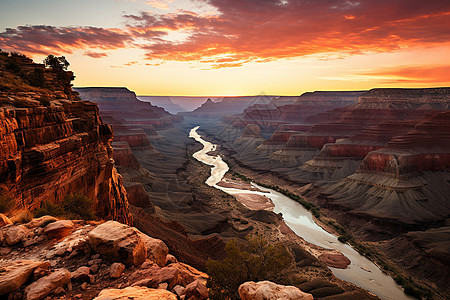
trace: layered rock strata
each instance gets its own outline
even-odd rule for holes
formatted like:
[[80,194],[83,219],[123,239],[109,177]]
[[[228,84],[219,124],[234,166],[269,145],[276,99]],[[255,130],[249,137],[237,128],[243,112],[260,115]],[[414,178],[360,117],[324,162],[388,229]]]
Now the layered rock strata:
[[391,139],[386,146],[378,150],[372,151],[367,154],[356,172],[338,183],[326,189],[325,193],[331,195],[333,202],[353,208],[355,213],[363,213],[407,223],[429,222],[445,218],[450,212],[450,206],[447,200],[447,196],[450,191],[450,179],[449,175],[450,165],[450,112],[441,112],[433,115],[418,123],[410,130]]
[[[12,76],[9,80],[15,83],[16,89],[10,88],[0,94],[0,189],[3,195],[16,200],[13,209],[26,209],[33,210],[40,207],[43,201],[60,202],[69,194],[83,194],[92,200],[94,210],[98,217],[117,220],[131,224],[132,218],[129,212],[126,191],[122,184],[122,179],[114,167],[111,144],[113,133],[111,127],[101,122],[98,109],[95,103],[80,100],[70,89],[70,85],[62,87],[58,90],[29,88],[31,92],[22,92],[27,86],[23,78]],[[57,76],[48,76],[45,86],[51,86]],[[0,66],[0,73],[6,77],[11,76],[10,71]],[[51,89],[57,89],[60,83],[56,83]]]

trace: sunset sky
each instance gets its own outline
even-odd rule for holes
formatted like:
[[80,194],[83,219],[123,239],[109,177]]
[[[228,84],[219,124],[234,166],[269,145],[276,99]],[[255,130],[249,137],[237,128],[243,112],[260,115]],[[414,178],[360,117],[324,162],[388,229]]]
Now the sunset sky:
[[64,55],[71,64],[69,69],[76,73],[75,86],[125,86],[141,95],[180,95],[215,96],[264,94],[277,95],[298,95],[306,91],[323,90],[357,90],[378,87],[421,87],[450,86],[450,0],[306,0],[57,0],[0,0],[0,49],[24,53],[40,63],[47,54]]

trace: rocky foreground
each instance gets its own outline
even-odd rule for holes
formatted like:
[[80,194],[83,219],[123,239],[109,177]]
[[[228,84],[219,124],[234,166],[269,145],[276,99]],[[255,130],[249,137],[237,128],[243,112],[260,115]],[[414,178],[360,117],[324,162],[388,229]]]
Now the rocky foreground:
[[[5,216],[1,214],[0,241],[1,245],[0,276],[0,296],[6,299],[24,299],[28,300],[49,299],[174,299],[184,299],[199,300],[208,298],[208,290],[206,286],[208,275],[190,266],[180,262],[169,252],[164,242],[144,234],[135,228],[115,221],[97,222],[59,220],[51,216],[36,218],[25,224],[14,224]],[[242,299],[313,299],[312,295],[301,292],[298,288],[281,286],[270,282],[247,282],[240,287],[239,292]]]

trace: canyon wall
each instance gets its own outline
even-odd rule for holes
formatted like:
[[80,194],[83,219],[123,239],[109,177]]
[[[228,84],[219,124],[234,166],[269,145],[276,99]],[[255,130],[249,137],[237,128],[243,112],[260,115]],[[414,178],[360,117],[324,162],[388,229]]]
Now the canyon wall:
[[69,87],[56,81],[58,77],[52,69],[45,69],[43,65],[33,64],[30,59],[21,58],[25,63],[22,72],[36,67],[46,74],[44,84],[39,88],[29,85],[24,79],[27,73],[20,73],[20,77],[4,66],[9,57],[2,57],[0,64],[0,74],[9,80],[10,86],[1,86],[0,102],[0,188],[2,195],[15,199],[15,210],[22,209],[35,210],[45,201],[60,202],[69,194],[82,194],[93,200],[93,208],[98,218],[113,219],[129,224],[133,221],[128,208],[127,194],[122,184],[122,179],[114,167],[111,144],[113,132],[110,126],[102,123],[97,106],[93,102],[81,101]]

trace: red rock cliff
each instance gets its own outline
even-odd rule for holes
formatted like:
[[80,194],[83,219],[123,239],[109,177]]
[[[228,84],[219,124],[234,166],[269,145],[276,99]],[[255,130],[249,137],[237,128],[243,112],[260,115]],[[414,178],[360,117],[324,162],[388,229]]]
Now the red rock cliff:
[[[113,134],[111,127],[102,123],[96,103],[81,100],[70,90],[70,85],[58,88],[58,84],[53,84],[54,76],[45,76],[46,80],[40,88],[29,85],[24,74],[17,75],[6,67],[9,56],[2,55],[0,62],[0,72],[3,77],[8,79],[8,84],[0,85],[0,192],[16,199],[16,208],[37,209],[43,201],[61,202],[67,194],[81,193],[93,200],[93,207],[98,217],[116,220],[125,223],[131,224],[132,218],[128,208],[127,194],[122,184],[122,179],[115,169],[111,145]],[[38,68],[51,75],[52,71],[21,57],[28,69]],[[49,102],[42,102],[43,97]]]

